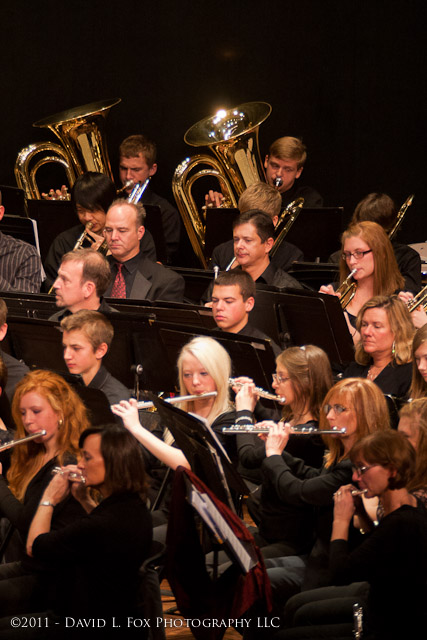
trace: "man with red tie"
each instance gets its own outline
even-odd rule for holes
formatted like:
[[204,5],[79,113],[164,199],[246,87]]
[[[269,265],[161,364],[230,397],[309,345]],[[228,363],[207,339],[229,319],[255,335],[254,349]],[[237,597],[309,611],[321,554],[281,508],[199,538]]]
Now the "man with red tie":
[[108,247],[111,254],[108,258],[112,275],[112,282],[105,295],[109,297],[172,301],[183,302],[185,282],[183,278],[172,270],[150,260],[140,254],[140,242],[145,232],[144,222],[145,218],[145,211],[143,205],[130,203],[123,199],[119,199],[114,202],[108,210],[104,232]]

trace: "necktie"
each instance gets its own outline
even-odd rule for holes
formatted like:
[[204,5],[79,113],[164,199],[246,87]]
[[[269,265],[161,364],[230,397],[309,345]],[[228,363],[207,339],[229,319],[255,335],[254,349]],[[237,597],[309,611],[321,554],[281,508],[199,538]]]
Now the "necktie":
[[121,263],[117,263],[117,274],[114,281],[111,293],[111,297],[116,298],[126,298],[126,287],[124,277],[122,272],[123,264]]

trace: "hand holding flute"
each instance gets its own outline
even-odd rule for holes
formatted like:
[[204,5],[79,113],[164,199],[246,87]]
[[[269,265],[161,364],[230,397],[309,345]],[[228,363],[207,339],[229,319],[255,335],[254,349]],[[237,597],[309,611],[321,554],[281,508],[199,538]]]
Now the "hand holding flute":
[[270,425],[269,433],[265,439],[265,435],[259,436],[266,440],[265,441],[266,458],[274,455],[281,455],[288,442],[291,429],[290,424],[281,422],[277,423],[269,421],[264,421]]

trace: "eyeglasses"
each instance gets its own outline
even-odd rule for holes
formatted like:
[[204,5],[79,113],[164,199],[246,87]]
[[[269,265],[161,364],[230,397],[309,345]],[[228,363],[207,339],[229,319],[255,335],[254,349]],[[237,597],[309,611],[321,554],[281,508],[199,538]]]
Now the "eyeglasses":
[[372,252],[372,250],[368,250],[364,251],[357,250],[353,252],[343,252],[341,256],[344,261],[348,260],[352,257],[357,260],[358,260],[362,259],[365,255],[371,252]]
[[357,476],[361,476],[365,474],[367,471],[376,466],[378,466],[378,464],[371,464],[373,465],[363,466],[352,465],[352,470]]
[[275,374],[272,374],[273,381],[278,384],[284,383],[285,382],[291,378],[287,377],[283,377],[278,374],[274,373]]
[[327,404],[323,406],[324,413],[327,415],[329,412],[333,410],[336,415],[337,415],[341,414],[349,409],[339,404],[329,405],[331,404]]

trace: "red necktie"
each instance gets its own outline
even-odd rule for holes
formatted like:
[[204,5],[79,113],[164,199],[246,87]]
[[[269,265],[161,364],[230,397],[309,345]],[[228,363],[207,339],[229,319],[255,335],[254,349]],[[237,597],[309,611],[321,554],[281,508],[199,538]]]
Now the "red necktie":
[[122,271],[123,263],[117,263],[117,274],[114,281],[111,293],[111,297],[116,298],[126,298],[126,287],[124,277]]

